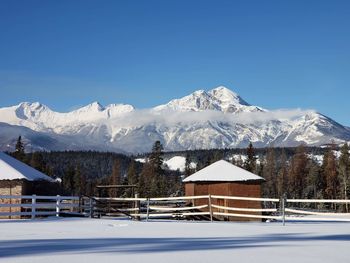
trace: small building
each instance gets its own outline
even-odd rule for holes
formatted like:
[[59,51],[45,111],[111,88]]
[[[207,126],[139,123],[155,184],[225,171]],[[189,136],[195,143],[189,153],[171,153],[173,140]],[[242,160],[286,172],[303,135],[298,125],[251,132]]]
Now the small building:
[[[1,198],[1,195],[30,195],[34,194],[39,195],[55,195],[59,193],[59,188],[55,180],[39,171],[12,157],[0,151],[0,204],[17,204],[21,203],[21,199],[15,199]],[[21,207],[0,207],[0,212],[21,212]]]
[[[185,192],[186,196],[213,195],[247,197],[252,197],[261,198],[261,185],[265,180],[261,177],[245,170],[226,161],[220,160],[208,166],[186,178],[182,181],[185,183]],[[220,206],[239,208],[246,208],[261,209],[261,202],[248,200],[238,200],[220,199],[212,198],[211,202],[215,205]],[[215,216],[219,219],[234,221],[250,221],[257,220],[243,217],[235,217]],[[213,208],[213,212],[230,213],[249,214],[245,211],[235,211],[224,209]],[[193,199],[193,205],[197,206],[209,203],[208,200],[200,199]],[[261,215],[261,212],[254,212],[255,215]]]

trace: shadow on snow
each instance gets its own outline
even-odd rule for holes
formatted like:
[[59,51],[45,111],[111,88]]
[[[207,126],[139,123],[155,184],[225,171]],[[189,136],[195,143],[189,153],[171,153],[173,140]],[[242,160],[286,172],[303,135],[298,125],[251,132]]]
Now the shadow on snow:
[[[206,238],[107,238],[73,239],[35,239],[4,241],[0,241],[0,258],[18,256],[35,255],[57,253],[69,253],[73,254],[78,253],[152,253],[190,251],[236,249],[269,247],[288,246],[292,245],[297,246],[306,244],[298,244],[298,242],[317,241],[350,241],[350,235],[336,235],[310,236],[303,234],[276,234],[274,235],[265,235],[241,238],[220,237]],[[284,244],[282,242],[289,242]]]

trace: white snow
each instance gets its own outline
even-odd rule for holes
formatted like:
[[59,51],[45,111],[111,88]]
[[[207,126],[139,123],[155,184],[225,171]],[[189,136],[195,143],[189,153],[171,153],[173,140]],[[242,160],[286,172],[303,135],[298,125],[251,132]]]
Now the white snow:
[[146,163],[146,158],[139,158],[135,159],[135,161],[142,163]]
[[[350,129],[336,123],[329,118],[312,110],[290,109],[269,111],[257,106],[250,105],[237,94],[225,87],[221,86],[208,91],[198,90],[185,97],[172,100],[168,103],[149,109],[135,109],[132,105],[124,104],[112,104],[105,106],[95,102],[81,108],[65,113],[55,112],[48,107],[38,102],[32,103],[26,102],[10,107],[0,108],[0,124],[2,132],[2,148],[8,150],[3,146],[8,145],[13,146],[16,137],[21,134],[23,138],[31,143],[33,148],[48,150],[103,150],[136,153],[149,152],[155,140],[163,141],[164,148],[168,151],[221,148],[247,147],[247,142],[253,142],[255,147],[278,146],[295,146],[305,143],[312,145],[323,145],[331,142],[342,143],[350,139]],[[26,127],[32,130],[23,129]]]
[[350,230],[349,223],[287,223],[285,227],[279,223],[195,222],[183,222],[156,221],[142,222],[107,219],[38,219],[36,220],[0,220],[0,262],[12,263],[16,262],[55,263],[84,262],[88,263],[105,262],[151,263],[162,262],[172,263],[191,262],[210,263],[214,262],[267,263],[275,262],[288,263],[328,263],[332,262],[343,263],[349,262],[350,254]]
[[179,99],[175,99],[166,104],[157,106],[152,110],[157,111],[167,111],[171,110],[180,111],[192,111],[215,110],[227,113],[252,112],[267,111],[259,107],[250,105],[245,101],[237,94],[224,86],[220,86],[209,91],[202,90],[198,90],[189,95],[186,96]]
[[[322,164],[323,163],[324,155],[310,154],[308,154],[309,158],[313,159],[314,160],[319,164]],[[339,159],[341,155],[341,151],[337,151],[333,150],[333,153],[336,159]],[[350,151],[349,152],[350,154]]]
[[310,154],[308,155],[310,159],[314,160],[316,162],[320,165],[322,165],[324,157],[325,156],[321,155]]
[[171,170],[177,170],[184,171],[185,169],[186,158],[181,156],[176,156],[164,162],[168,167]]
[[25,179],[29,181],[44,180],[52,182],[54,181],[53,179],[37,170],[27,165],[8,155],[2,152],[0,152],[0,180],[6,180]]
[[[185,170],[186,160],[186,158],[182,156],[175,156],[163,162],[168,166],[168,168],[171,170],[178,170],[182,172]],[[192,162],[190,164],[190,168],[195,169],[196,167],[196,163]]]
[[265,180],[259,176],[247,171],[224,160],[220,160],[206,167],[199,171],[184,179],[183,182],[209,181],[223,181],[227,182],[229,181],[233,182],[238,181],[263,180]]
[[228,158],[231,162],[234,158],[235,161],[242,160],[240,161],[245,162],[247,159],[247,155],[241,154],[233,154],[232,156]]
[[[175,156],[163,162],[166,164],[168,169],[176,171],[177,170],[181,171],[181,172],[185,170],[185,168],[186,158],[182,156]],[[146,158],[138,158],[134,160],[141,163],[145,163],[146,162]],[[191,161],[190,166],[191,168],[195,169],[196,167],[196,163],[192,162]]]

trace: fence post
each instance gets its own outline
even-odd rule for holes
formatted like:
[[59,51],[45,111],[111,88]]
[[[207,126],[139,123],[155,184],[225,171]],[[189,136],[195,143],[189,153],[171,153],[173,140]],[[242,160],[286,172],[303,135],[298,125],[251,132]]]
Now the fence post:
[[134,218],[134,219],[139,220],[140,220],[140,217],[138,215],[140,211],[140,201],[136,200],[138,198],[138,194],[136,192],[134,196],[135,198],[134,206],[135,210],[135,214],[137,214]]
[[34,193],[32,196],[32,200],[31,204],[32,202],[31,211],[31,219],[35,219],[36,209],[36,196]]
[[210,221],[213,222],[213,218],[212,205],[211,198],[211,194],[209,194],[208,197],[208,201],[210,216]]
[[281,199],[281,206],[282,218],[283,226],[285,226],[285,211],[286,199],[286,195],[284,194]]
[[59,217],[60,211],[60,195],[57,195],[56,198],[56,217]]
[[149,217],[149,210],[150,202],[150,198],[147,198],[147,208],[146,221],[148,221]]
[[[83,213],[82,207],[83,203],[82,205],[83,201],[83,197],[81,196],[79,196],[78,205],[78,213],[81,214]],[[74,204],[74,200],[72,200],[73,205]],[[74,207],[72,207],[72,208],[74,212]]]
[[93,208],[94,210],[93,205],[93,200],[90,196],[89,199],[89,208],[90,218],[93,218]]

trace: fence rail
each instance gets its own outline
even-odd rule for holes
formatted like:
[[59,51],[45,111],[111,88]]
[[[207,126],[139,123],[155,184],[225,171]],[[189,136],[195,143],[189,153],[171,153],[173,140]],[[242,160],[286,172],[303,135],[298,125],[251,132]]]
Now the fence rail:
[[[47,196],[25,195],[21,196],[13,195],[0,195],[0,218],[8,217],[9,218],[32,218],[46,216],[59,216],[63,213],[78,213],[83,215],[92,217],[111,216],[118,216],[122,215],[134,219],[175,218],[182,219],[223,220],[231,218],[273,220],[284,222],[289,221],[333,221],[350,222],[350,213],[333,209],[337,204],[340,208],[350,203],[350,200],[326,199],[308,199],[264,198],[214,195],[187,196],[173,197],[141,198],[137,197],[133,198],[82,197],[72,196]],[[324,204],[329,208],[315,209],[305,208],[305,204],[312,204]],[[298,203],[304,204],[302,208],[294,206]],[[248,207],[255,203],[260,205]]]
[[16,218],[27,217],[29,216],[34,219],[35,217],[42,216],[50,216],[54,215],[58,217],[63,212],[74,212],[74,210],[80,210],[81,206],[81,198],[76,196],[48,196],[26,195],[0,195],[0,218]]

